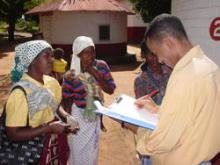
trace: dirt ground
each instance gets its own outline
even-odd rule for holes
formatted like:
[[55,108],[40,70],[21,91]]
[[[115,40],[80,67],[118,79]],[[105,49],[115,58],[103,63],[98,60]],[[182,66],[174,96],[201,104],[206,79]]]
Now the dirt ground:
[[[120,124],[112,120],[107,117],[104,117],[104,123],[108,131],[104,133],[102,132],[101,138],[99,158],[99,165],[120,165],[124,164],[129,165],[135,165],[140,164],[136,156],[134,136],[132,132],[121,128]],[[115,65],[110,66],[112,73],[114,79],[117,86],[114,94],[109,96],[110,95],[105,95],[105,105],[107,106],[111,104],[115,97],[122,93],[134,96],[133,85],[134,79],[137,75],[139,71],[140,57],[140,50],[137,46],[133,45],[128,45],[128,53],[135,53],[139,62],[131,64]],[[14,48],[17,43],[13,43],[9,44],[5,39],[4,36],[0,36],[0,75],[4,74],[9,73],[14,57]],[[26,39],[21,34],[17,36],[19,41]]]

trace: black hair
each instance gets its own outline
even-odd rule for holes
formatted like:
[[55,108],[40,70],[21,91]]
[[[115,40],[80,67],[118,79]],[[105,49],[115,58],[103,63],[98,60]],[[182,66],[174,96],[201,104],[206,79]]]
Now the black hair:
[[163,38],[163,37],[170,36],[177,38],[175,39],[184,40],[182,39],[188,40],[188,37],[185,30],[183,25],[180,19],[177,17],[170,14],[161,14],[153,19],[153,20],[149,25],[146,36],[147,38],[151,38],[159,40]]
[[36,32],[32,34],[32,39],[35,40],[43,40],[44,38],[43,33],[41,32]]
[[144,38],[141,43],[140,46],[141,50],[141,54],[142,52],[145,56],[146,55],[150,53],[150,51],[146,43],[146,39]]
[[60,60],[62,57],[63,59],[64,54],[64,50],[61,48],[55,48],[53,51],[54,58]]

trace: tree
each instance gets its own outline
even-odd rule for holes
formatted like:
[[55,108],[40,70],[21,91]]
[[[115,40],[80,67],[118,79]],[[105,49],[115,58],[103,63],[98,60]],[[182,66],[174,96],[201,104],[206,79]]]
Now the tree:
[[8,24],[8,36],[9,41],[14,41],[14,37],[15,25],[17,19],[21,17],[24,12],[24,8],[23,10],[24,4],[27,0],[1,0],[0,3],[0,15],[3,20],[5,20]]
[[[40,4],[45,2],[49,0],[32,0],[27,2],[26,2],[24,6],[24,9],[28,11],[37,6],[40,5]],[[26,15],[25,18],[25,20],[33,21],[37,23],[38,25],[39,23],[39,19],[38,15]]]
[[171,9],[171,0],[129,0],[134,6],[135,11],[139,12],[142,17],[142,19],[145,21],[143,22],[148,22],[150,21],[156,16],[162,13],[170,13]]
[[36,6],[45,1],[46,0],[0,0],[0,14],[1,20],[3,20],[7,22],[8,24],[8,40],[10,41],[14,41],[14,34],[16,21],[20,18],[21,18],[22,14],[23,14],[28,10]]
[[35,7],[44,2],[46,2],[46,0],[32,0],[27,2],[26,1],[24,8],[28,10],[29,10]]

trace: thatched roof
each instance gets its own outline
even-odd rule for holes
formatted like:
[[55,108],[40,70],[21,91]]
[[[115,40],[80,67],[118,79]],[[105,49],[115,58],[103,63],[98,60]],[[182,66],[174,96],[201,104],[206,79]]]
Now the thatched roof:
[[127,14],[134,14],[132,10],[127,6],[125,4],[118,0],[55,0],[47,2],[35,7],[26,13],[27,14],[35,14],[47,12],[56,11],[106,11],[123,12]]

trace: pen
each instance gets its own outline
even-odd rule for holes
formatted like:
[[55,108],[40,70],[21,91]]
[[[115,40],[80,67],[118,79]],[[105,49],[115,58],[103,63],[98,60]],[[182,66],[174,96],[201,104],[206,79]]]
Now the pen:
[[120,103],[122,101],[122,97],[120,97],[116,99],[116,103]]
[[147,95],[151,97],[152,97],[156,95],[158,92],[159,94],[159,89],[157,89],[153,91],[149,94]]

